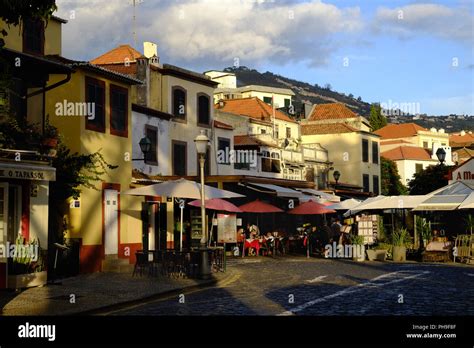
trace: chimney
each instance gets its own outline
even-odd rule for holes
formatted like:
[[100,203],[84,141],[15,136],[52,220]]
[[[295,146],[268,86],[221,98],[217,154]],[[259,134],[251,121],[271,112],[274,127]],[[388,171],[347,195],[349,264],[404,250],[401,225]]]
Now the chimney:
[[144,56],[149,59],[151,65],[159,66],[159,58],[157,50],[157,44],[150,42],[145,42],[143,43],[144,49]]

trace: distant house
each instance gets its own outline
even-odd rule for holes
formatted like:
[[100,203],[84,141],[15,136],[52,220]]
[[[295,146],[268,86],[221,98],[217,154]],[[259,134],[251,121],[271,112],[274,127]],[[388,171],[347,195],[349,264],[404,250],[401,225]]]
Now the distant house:
[[458,133],[454,133],[449,135],[449,143],[451,147],[453,150],[458,149],[465,148],[474,149],[474,135],[471,131],[467,132],[463,130],[464,131],[462,131]]
[[289,108],[293,103],[293,98],[295,94],[291,89],[274,87],[259,85],[250,85],[237,87],[237,81],[235,73],[212,70],[203,73],[219,84],[214,93],[214,103],[218,103],[221,100],[245,98],[251,98],[256,97],[269,105],[273,105],[277,108]]
[[[303,145],[307,146],[313,144],[318,143],[329,151],[329,159],[333,164],[334,171],[339,171],[341,175],[337,186],[339,190],[352,190],[362,189],[364,193],[378,195],[380,191],[380,144],[380,136],[371,132],[369,123],[366,118],[355,113],[343,104],[337,103],[323,104],[314,106],[309,118],[301,121],[301,136]],[[332,181],[333,188],[336,182]]]
[[413,179],[413,175],[422,171],[429,166],[438,164],[438,160],[432,158],[430,152],[426,149],[411,145],[402,145],[382,152],[380,156],[395,162],[401,179],[402,184],[407,185],[410,180]]
[[[443,148],[446,153],[446,160],[445,164],[449,165],[453,164],[452,159],[451,148],[449,145],[449,134],[443,129],[430,128],[429,130],[414,123],[406,123],[404,124],[390,124],[374,132],[381,137],[382,142],[389,140],[402,140],[410,143],[417,147],[425,149],[429,152],[430,156],[433,160],[437,160],[436,151],[437,153],[438,148]],[[386,151],[387,147],[381,150]]]

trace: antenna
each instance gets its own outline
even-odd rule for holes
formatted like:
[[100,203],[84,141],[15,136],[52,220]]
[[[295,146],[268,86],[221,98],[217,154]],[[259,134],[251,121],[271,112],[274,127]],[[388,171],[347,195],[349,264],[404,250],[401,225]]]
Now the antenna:
[[133,40],[134,48],[137,48],[136,28],[136,6],[142,3],[145,0],[132,0],[133,10],[132,28],[133,34]]

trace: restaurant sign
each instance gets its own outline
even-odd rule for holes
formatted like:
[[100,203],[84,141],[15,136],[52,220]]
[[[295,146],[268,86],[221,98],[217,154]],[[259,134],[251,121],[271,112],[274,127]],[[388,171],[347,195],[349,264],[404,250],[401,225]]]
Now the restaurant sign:
[[56,174],[54,168],[29,166],[17,166],[0,164],[0,178],[15,179],[25,180],[48,181],[55,181]]
[[457,181],[474,181],[474,160],[469,160],[456,169],[452,172],[452,180],[450,180],[450,183]]

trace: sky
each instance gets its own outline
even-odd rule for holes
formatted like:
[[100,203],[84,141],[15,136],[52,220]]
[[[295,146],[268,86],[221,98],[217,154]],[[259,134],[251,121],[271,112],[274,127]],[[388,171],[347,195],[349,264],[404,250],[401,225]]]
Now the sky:
[[71,59],[90,60],[121,44],[130,44],[142,52],[144,40],[157,43],[160,61],[196,71],[219,70],[235,65],[245,66],[263,72],[268,71],[312,84],[324,85],[328,83],[338,92],[360,96],[366,102],[392,103],[418,103],[420,112],[432,115],[463,114],[474,115],[474,0],[417,1],[411,0],[163,0],[136,0],[136,46],[133,37],[133,0],[57,0],[58,10],[57,15],[69,21],[63,28],[63,55]]

